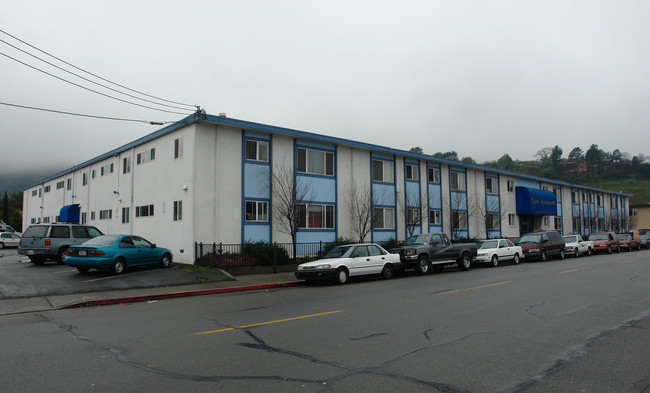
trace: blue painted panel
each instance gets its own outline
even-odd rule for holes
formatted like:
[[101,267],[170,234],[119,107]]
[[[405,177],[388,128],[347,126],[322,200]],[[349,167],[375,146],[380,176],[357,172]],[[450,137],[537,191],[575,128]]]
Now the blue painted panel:
[[375,230],[373,231],[372,232],[372,241],[375,242],[383,242],[387,241],[391,239],[397,239],[396,233],[393,231],[385,231]]
[[488,238],[500,238],[501,236],[501,231],[499,230],[490,230],[488,236]]
[[376,198],[376,204],[382,206],[395,206],[395,186],[390,184],[378,184],[376,183],[372,185],[373,198]]
[[487,195],[486,198],[486,207],[489,213],[490,212],[494,212],[498,213],[500,210],[500,200],[498,195]]
[[270,242],[270,225],[266,224],[244,224],[244,242],[252,242],[263,241]]
[[540,185],[539,181],[534,181],[526,179],[518,178],[516,178],[516,186],[520,186],[537,189],[540,189]]
[[310,187],[312,192],[312,196],[311,200],[322,202],[332,203],[336,203],[336,183],[334,178],[317,177],[309,176],[296,176],[298,187]]
[[434,233],[443,232],[442,226],[440,225],[429,225],[429,233]]
[[602,207],[598,207],[598,218],[603,219],[604,217],[604,207],[600,206]]
[[248,163],[244,163],[244,188],[243,193],[245,198],[270,198],[270,191],[268,185],[270,181],[270,166],[266,165],[261,165]]
[[452,210],[467,210],[467,194],[462,192],[459,192],[451,191],[451,196],[450,205]]
[[440,209],[442,208],[441,185],[439,184],[428,184],[428,186],[429,204],[431,208],[436,208]]
[[303,230],[297,232],[296,237],[296,242],[299,243],[324,242],[331,242],[336,240],[336,231],[332,230],[324,231],[326,230],[317,230],[307,231]]
[[419,206],[420,204],[420,192],[419,183],[415,182],[407,182],[405,185],[406,194],[407,196],[407,200],[411,202],[410,205],[413,206]]
[[575,217],[580,217],[580,209],[579,205],[572,205],[572,216]]
[[557,203],[557,209],[556,216],[562,216],[562,203]]

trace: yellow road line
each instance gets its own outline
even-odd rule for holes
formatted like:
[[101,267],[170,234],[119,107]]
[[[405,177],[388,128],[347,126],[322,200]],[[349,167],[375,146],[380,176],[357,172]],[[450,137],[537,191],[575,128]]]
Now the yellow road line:
[[297,320],[315,317],[341,312],[341,310],[334,311],[326,312],[315,314],[302,316],[272,321],[258,323],[254,324],[238,326],[233,328],[228,328],[217,330],[196,333],[193,335],[199,335],[215,333],[234,330],[238,329],[242,329],[261,326],[272,324]]
[[586,270],[591,269],[588,267],[583,267],[579,268],[571,269],[559,272],[562,274],[565,273],[578,271],[581,270]]
[[439,293],[438,295],[441,295],[454,293],[471,290],[485,288],[490,287],[507,284],[513,282],[511,281],[504,281],[506,282],[502,282],[491,284],[462,289],[457,290],[453,290]]
[[624,263],[627,263],[636,262],[635,260],[627,260],[623,261],[618,262],[622,264]]

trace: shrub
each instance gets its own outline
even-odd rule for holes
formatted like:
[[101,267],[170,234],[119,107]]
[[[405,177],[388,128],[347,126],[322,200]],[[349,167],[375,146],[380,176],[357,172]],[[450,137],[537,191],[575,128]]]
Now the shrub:
[[283,248],[276,244],[263,241],[256,242],[245,242],[242,248],[242,255],[253,258],[256,262],[255,264],[259,266],[270,266],[274,264],[274,257],[276,264],[289,264],[290,260],[288,252]]

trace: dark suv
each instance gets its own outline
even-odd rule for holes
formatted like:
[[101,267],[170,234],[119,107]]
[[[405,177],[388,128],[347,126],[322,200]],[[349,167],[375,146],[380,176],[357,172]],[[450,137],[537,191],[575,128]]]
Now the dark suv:
[[28,256],[32,262],[39,265],[44,263],[48,258],[55,261],[60,264],[64,264],[67,248],[72,245],[78,245],[90,239],[103,234],[100,230],[92,226],[63,223],[54,223],[50,224],[39,224],[29,226],[22,236],[20,244],[17,253]]
[[515,243],[516,245],[521,246],[526,260],[530,259],[535,260],[546,261],[549,257],[556,256],[563,260],[565,256],[564,254],[565,242],[562,236],[557,231],[545,231],[526,234],[518,239]]

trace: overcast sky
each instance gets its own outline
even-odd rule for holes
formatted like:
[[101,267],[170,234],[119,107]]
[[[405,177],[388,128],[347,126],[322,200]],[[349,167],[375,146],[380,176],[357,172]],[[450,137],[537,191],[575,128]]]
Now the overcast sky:
[[[230,117],[404,149],[419,146],[428,154],[455,150],[461,157],[470,156],[480,163],[509,154],[513,159],[530,160],[541,147],[560,145],[566,156],[576,145],[586,151],[593,142],[609,153],[614,150],[650,156],[650,2],[646,0],[433,1],[284,1],[171,1],[157,0],[63,1],[5,0],[0,3],[0,29],[71,64],[129,88],[172,101],[200,106],[213,115],[225,112]],[[48,168],[79,163],[161,128],[143,123],[91,119],[0,105],[0,167]],[[104,97],[59,80],[10,59],[6,55],[79,84],[125,100],[172,111],[180,110],[157,106],[110,91],[55,69],[0,41],[0,102],[98,116],[154,121],[175,121],[184,115],[156,111]],[[0,39],[50,61],[56,61],[1,32]]]

